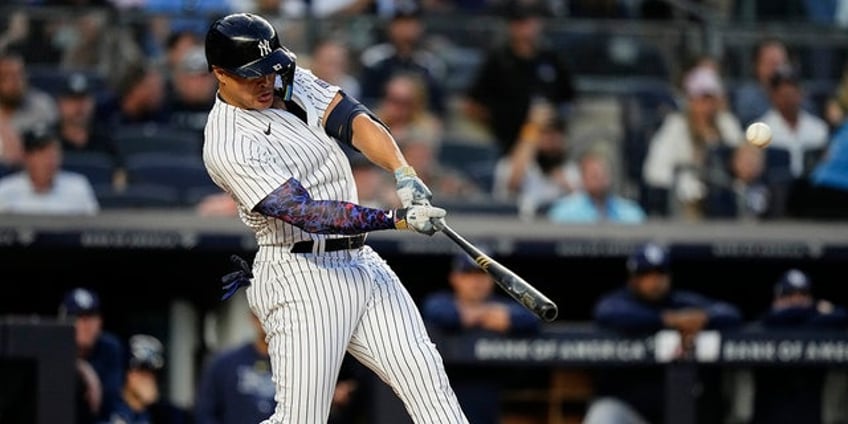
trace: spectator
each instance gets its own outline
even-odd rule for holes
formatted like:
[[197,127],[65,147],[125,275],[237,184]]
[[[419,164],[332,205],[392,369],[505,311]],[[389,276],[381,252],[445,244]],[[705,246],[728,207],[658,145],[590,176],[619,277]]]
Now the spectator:
[[58,116],[56,104],[52,97],[46,93],[28,85],[26,67],[22,57],[11,53],[0,53],[0,123],[8,123],[19,135],[41,125],[52,125],[56,123]]
[[[672,288],[669,253],[661,246],[651,242],[636,249],[628,258],[626,264],[629,275],[626,287],[603,296],[596,305],[593,318],[600,327],[631,336],[642,336],[652,334],[664,329],[676,330],[681,336],[683,354],[691,353],[695,335],[703,329],[727,329],[741,324],[741,315],[735,306],[691,292]],[[643,369],[604,370],[598,375],[595,400],[591,403],[583,424],[600,424],[661,423],[663,418],[664,376],[662,369],[648,367]]]
[[152,422],[151,408],[159,401],[160,394],[158,373],[164,368],[164,349],[162,343],[155,337],[144,334],[135,334],[128,339],[128,361],[125,372],[120,396],[112,406],[110,414],[107,419],[107,424],[146,424]]
[[807,194],[797,201],[797,208],[802,210],[795,215],[822,218],[848,218],[848,127],[846,118],[848,110],[848,72],[842,79],[832,102],[835,109],[834,120],[834,130],[828,144],[827,150],[820,162],[816,165],[808,178]]
[[780,67],[773,74],[770,80],[769,91],[771,103],[771,107],[759,120],[770,126],[772,130],[772,141],[768,148],[780,148],[788,150],[790,154],[790,170],[793,177],[797,179],[806,175],[810,170],[805,162],[805,156],[811,151],[823,151],[828,143],[829,131],[828,124],[822,119],[808,112],[802,108],[803,93],[800,80],[795,70],[790,67]]
[[383,95],[380,99],[375,112],[396,138],[408,138],[412,132],[420,137],[427,137],[439,146],[443,133],[443,125],[441,119],[427,108],[427,89],[423,81],[418,75],[409,73],[400,73],[390,77],[386,83]]
[[184,58],[188,52],[198,47],[203,47],[203,43],[198,33],[188,29],[179,29],[169,33],[165,40],[165,50],[163,67],[168,76],[173,75],[182,63]]
[[155,67],[145,63],[137,63],[130,66],[127,71],[120,79],[115,91],[115,95],[99,103],[96,110],[96,121],[108,131],[113,131],[125,125],[148,124],[166,124],[169,120],[165,100],[165,81],[162,72]]
[[[61,67],[65,69],[79,69],[96,72],[109,77],[118,77],[124,73],[131,64],[145,59],[144,52],[126,25],[119,24],[116,19],[117,15],[116,11],[111,8],[82,8],[82,13],[72,19],[66,29],[70,43],[65,49],[61,61]],[[109,84],[116,83],[110,79]]]
[[781,216],[783,208],[781,192],[773,187],[771,183],[766,179],[765,170],[765,154],[762,149],[744,142],[736,147],[731,154],[730,163],[720,171],[712,173],[708,179],[706,214],[707,218],[758,219]]
[[340,87],[346,93],[355,98],[360,98],[361,88],[358,79],[351,74],[350,59],[350,53],[349,49],[345,43],[339,40],[331,38],[327,38],[318,41],[312,48],[311,63],[310,69],[319,78],[329,83]]
[[637,203],[613,193],[611,169],[608,159],[604,154],[596,151],[589,151],[580,158],[579,164],[581,187],[572,193],[554,201],[547,213],[547,218],[554,223],[587,223],[598,222],[639,223],[645,220],[645,213]]
[[24,170],[0,178],[0,212],[29,214],[86,215],[93,215],[99,212],[99,205],[92,186],[85,176],[61,169],[62,150],[57,136],[50,128],[39,128],[24,134]]
[[199,140],[202,137],[209,111],[214,103],[217,86],[216,81],[208,69],[203,47],[195,46],[185,52],[172,74],[168,85],[165,103],[169,110],[169,125],[175,128],[182,128],[197,132]]
[[[779,368],[754,368],[753,373],[755,388],[754,393],[753,424],[765,424],[785,422],[787,417],[791,417],[792,421],[814,424],[823,424],[822,407],[824,385],[827,367]],[[762,326],[768,329],[799,329],[804,331],[829,330],[844,331],[848,325],[848,311],[826,300],[814,298],[812,291],[812,283],[808,275],[797,269],[790,269],[783,274],[774,287],[772,304],[770,309],[761,319]]]
[[85,288],[74,288],[66,293],[59,307],[59,319],[73,324],[75,333],[75,342],[77,349],[77,371],[80,378],[77,394],[77,423],[81,424],[98,422],[109,415],[109,406],[114,404],[120,396],[124,367],[124,347],[116,336],[103,328],[103,318],[101,312],[100,298],[96,292]]
[[[194,424],[226,424],[259,423],[272,414],[276,405],[274,384],[272,380],[270,360],[266,335],[259,320],[251,313],[254,335],[251,339],[235,347],[218,352],[204,365],[197,393],[194,411]],[[356,378],[349,368],[344,367],[335,391],[328,424],[343,423],[346,414],[352,413],[351,402],[358,387]],[[349,366],[349,361],[342,364]]]
[[400,204],[400,200],[396,196],[395,186],[392,182],[390,176],[383,169],[378,167],[368,160],[361,154],[352,154],[350,159],[353,176],[356,182],[358,197],[357,203],[368,207],[379,208],[388,208],[395,207]]
[[[428,325],[448,334],[523,335],[532,334],[539,330],[539,320],[531,313],[513,300],[494,292],[494,282],[491,276],[480,268],[468,255],[461,253],[454,256],[448,278],[451,290],[439,290],[427,296],[422,302],[422,316]],[[465,367],[448,368],[452,384],[469,422],[477,424],[496,424],[500,422],[500,413],[495,405],[503,383],[501,376],[491,376],[491,369],[483,372]]]
[[113,140],[110,135],[101,128],[97,127],[94,122],[95,95],[91,82],[84,72],[74,72],[68,76],[56,98],[59,113],[58,134],[64,152],[93,152],[104,153],[116,158],[117,152]]
[[664,193],[660,198],[664,205],[668,197],[672,207],[671,214],[691,219],[700,219],[704,213],[702,203],[706,193],[705,179],[708,160],[713,149],[719,146],[737,146],[743,138],[741,126],[734,115],[722,107],[724,100],[724,89],[718,74],[712,67],[699,66],[690,70],[683,79],[683,88],[686,94],[686,103],[683,111],[669,113],[665,117],[660,127],[650,140],[643,168],[643,177],[648,188]]
[[438,143],[427,135],[421,135],[414,132],[403,138],[396,138],[399,146],[408,163],[416,170],[418,176],[432,191],[435,198],[443,200],[451,199],[455,200],[460,199],[467,201],[488,198],[487,193],[482,190],[476,182],[459,170],[443,166],[438,160]]
[[572,192],[580,187],[580,175],[576,162],[569,157],[569,148],[566,134],[567,130],[565,120],[557,116],[552,108],[539,103],[532,111],[520,134],[518,142],[508,156],[501,157],[495,167],[494,173],[493,198],[503,201],[513,201],[517,203],[522,216],[533,217],[541,210],[546,210],[553,201]]
[[787,49],[783,41],[777,38],[770,37],[762,40],[755,46],[752,57],[753,77],[743,82],[735,91],[732,108],[733,112],[737,115],[742,125],[746,126],[753,122],[767,112],[771,105],[770,97],[769,95],[772,75],[779,68],[789,64],[789,57]]
[[423,46],[426,30],[421,18],[421,11],[416,7],[399,7],[392,16],[386,27],[387,40],[364,50],[360,57],[361,70],[360,75],[363,103],[374,105],[382,97],[392,76],[399,73],[408,73],[419,75],[425,84],[426,89],[427,109],[441,117],[445,111],[444,88],[441,83],[446,75],[446,65],[440,58]]
[[510,0],[506,3],[507,39],[487,52],[466,94],[464,114],[474,122],[478,122],[488,129],[499,147],[502,155],[509,154],[517,140],[522,126],[527,120],[531,104],[538,99],[543,99],[553,104],[563,118],[567,118],[565,111],[576,96],[572,74],[564,59],[554,47],[546,43],[542,37],[543,29],[543,18],[547,12],[539,3]]

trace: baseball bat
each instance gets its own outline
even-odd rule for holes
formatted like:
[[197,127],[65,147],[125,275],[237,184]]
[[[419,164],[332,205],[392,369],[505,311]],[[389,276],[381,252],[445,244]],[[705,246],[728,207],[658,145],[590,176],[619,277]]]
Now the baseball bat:
[[496,284],[518,302],[537,316],[547,322],[553,321],[558,316],[558,309],[557,305],[529,283],[512,271],[486,254],[451,228],[443,219],[432,219],[433,225],[442,232],[468,254],[480,268],[492,276]]

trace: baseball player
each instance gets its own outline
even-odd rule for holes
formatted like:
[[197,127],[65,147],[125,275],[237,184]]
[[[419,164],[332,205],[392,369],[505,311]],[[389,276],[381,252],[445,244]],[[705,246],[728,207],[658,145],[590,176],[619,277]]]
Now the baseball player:
[[[436,230],[430,220],[445,217],[445,210],[430,205],[431,193],[404,159],[388,129],[362,103],[296,65],[296,56],[281,45],[275,28],[259,15],[236,13],[215,20],[205,38],[207,62],[218,83],[218,94],[206,124],[203,158],[212,180],[237,201],[241,220],[255,232],[259,248],[252,267],[253,280],[246,291],[250,308],[261,320],[267,334],[277,405],[273,415],[262,423],[325,423],[329,415],[333,392],[345,351],[367,366],[396,391],[415,423],[467,423],[446,375],[442,359],[428,335],[416,305],[389,265],[365,243],[365,234],[374,230],[407,229],[432,236]],[[357,194],[349,163],[340,143],[345,143],[394,175],[403,208],[388,211],[357,205]]]

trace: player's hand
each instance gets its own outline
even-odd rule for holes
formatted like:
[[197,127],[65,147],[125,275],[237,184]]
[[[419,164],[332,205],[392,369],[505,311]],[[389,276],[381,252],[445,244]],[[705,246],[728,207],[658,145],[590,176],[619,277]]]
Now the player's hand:
[[247,261],[236,255],[231,255],[230,260],[237,269],[237,270],[224,275],[221,279],[222,283],[222,288],[225,292],[222,296],[222,300],[226,300],[237,292],[242,287],[250,286],[253,276],[251,268]]
[[446,210],[428,205],[414,205],[407,208],[397,209],[395,215],[395,227],[398,229],[407,229],[428,235],[433,235],[438,230],[431,221],[431,219],[438,219],[446,217]]
[[409,166],[404,166],[394,170],[397,194],[402,206],[405,208],[415,205],[429,205],[432,198],[432,192],[417,175],[414,169]]

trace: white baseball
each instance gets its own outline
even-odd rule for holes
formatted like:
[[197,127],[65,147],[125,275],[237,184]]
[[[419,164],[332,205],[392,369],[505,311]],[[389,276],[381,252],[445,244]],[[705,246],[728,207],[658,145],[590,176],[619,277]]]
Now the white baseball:
[[772,132],[770,127],[766,124],[762,122],[754,122],[747,127],[745,135],[748,142],[758,147],[762,148],[768,145],[772,139]]

